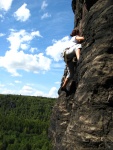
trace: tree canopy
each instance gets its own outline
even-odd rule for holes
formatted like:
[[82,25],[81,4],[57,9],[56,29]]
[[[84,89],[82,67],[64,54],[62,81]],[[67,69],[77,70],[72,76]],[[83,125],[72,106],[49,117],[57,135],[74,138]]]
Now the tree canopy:
[[51,142],[49,138],[48,137],[48,131],[50,120],[51,111],[54,104],[55,100],[54,98],[38,97],[29,96],[13,95],[0,95],[0,150],[51,150]]

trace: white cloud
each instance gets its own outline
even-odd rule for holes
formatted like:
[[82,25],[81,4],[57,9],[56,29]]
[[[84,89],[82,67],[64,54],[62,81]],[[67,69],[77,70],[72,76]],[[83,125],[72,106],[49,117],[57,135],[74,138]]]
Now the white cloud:
[[1,14],[0,13],[0,18],[4,19],[3,18],[3,15]]
[[47,13],[46,13],[40,17],[42,18],[40,19],[43,19],[51,17],[51,15]]
[[31,15],[29,9],[25,7],[28,5],[25,3],[14,13],[14,18],[15,16],[16,20],[23,22],[29,19],[30,15]]
[[5,85],[4,84],[0,84],[0,88],[3,88]]
[[[37,89],[32,86],[27,84],[23,86],[20,90],[17,90],[16,88],[13,90],[9,89],[9,85],[8,87],[4,86],[6,85],[0,84],[0,93],[3,94],[14,94],[21,95],[19,94],[23,95],[38,96],[48,97],[57,98],[58,96],[57,92],[57,88],[56,87],[52,87],[49,91],[48,93],[43,92]],[[21,83],[21,81],[17,81],[19,80],[15,81],[15,83]],[[10,85],[12,86],[11,83]],[[15,86],[14,84],[13,86]]]
[[1,34],[0,32],[0,37],[2,37],[6,35],[2,33]]
[[22,82],[18,80],[15,80],[15,84],[16,82],[17,84]]
[[24,87],[20,90],[20,94],[25,95],[32,95],[33,93],[33,88],[27,85],[23,86]]
[[14,86],[14,84],[13,83],[9,83],[10,86]]
[[52,87],[49,92],[50,93],[43,93],[43,92],[36,89],[28,85],[24,85],[21,90],[20,90],[18,94],[25,95],[39,96],[48,97],[57,98],[58,96],[57,92],[57,88],[56,87]]
[[[45,13],[41,16],[41,19],[43,19],[51,17],[51,16],[52,15],[47,12]],[[48,5],[45,0],[44,2],[43,0],[41,7],[42,10],[44,10]]]
[[1,91],[1,94],[15,94],[15,91],[5,88]]
[[44,2],[43,0],[41,7],[42,10],[44,10],[48,5],[45,0]]
[[21,44],[20,47],[22,50],[25,50],[29,48],[29,45],[27,44]]
[[47,96],[47,97],[51,97],[56,98],[58,97],[57,90],[57,88],[56,87],[52,87],[50,90],[48,95]]
[[0,18],[3,18],[3,16],[4,15],[0,14]]
[[33,31],[30,33],[29,33],[24,30],[16,31],[12,29],[11,32],[10,36],[6,39],[10,42],[11,46],[10,47],[11,50],[16,51],[20,49],[18,48],[23,48],[21,49],[29,47],[30,41],[34,40],[32,39],[38,36],[39,37],[43,37],[41,36],[39,31]]
[[37,73],[49,70],[50,68],[51,60],[48,58],[44,56],[43,55],[42,53],[34,55],[26,54],[22,51],[19,52],[7,51],[5,56],[4,57],[0,57],[0,67],[2,67],[6,68],[7,71],[13,75],[11,76],[20,76],[20,74],[16,71],[19,70],[23,70],[29,72]]
[[7,71],[13,75],[11,76],[20,76],[20,74],[16,71],[21,70],[23,70],[29,72],[37,73],[46,71],[50,69],[51,60],[43,55],[43,53],[35,54],[35,55],[24,53],[21,48],[20,50],[22,44],[24,44],[28,43],[36,37],[36,36],[41,37],[39,31],[34,31],[30,33],[29,33],[24,30],[20,30],[19,32],[15,32],[14,30],[11,30],[11,34],[10,35],[7,39],[10,43],[10,50],[6,52],[4,57],[1,56],[0,59],[0,67],[2,67],[6,68]]
[[57,98],[58,96],[57,92],[57,88],[56,87],[52,87],[49,91],[49,93],[45,93],[41,91],[36,89],[33,87],[29,85],[24,85],[21,90],[20,90],[18,94],[24,95],[28,95],[37,96],[50,97]]
[[27,95],[38,96],[44,96],[44,93],[43,92],[36,89],[29,85],[24,85],[20,91],[19,90],[19,94],[23,95]]
[[36,48],[32,48],[31,47],[30,52],[33,53],[36,51],[38,51],[38,49]]
[[57,41],[53,40],[53,45],[48,47],[47,46],[46,53],[46,54],[50,56],[55,60],[53,61],[58,61],[62,59],[61,54],[63,50],[67,47],[69,47],[70,41],[69,37],[67,36],[63,38],[62,39]]
[[10,8],[12,4],[13,0],[0,0],[0,10],[3,10],[8,11]]
[[60,85],[60,83],[62,83],[58,81],[56,82],[54,83]]

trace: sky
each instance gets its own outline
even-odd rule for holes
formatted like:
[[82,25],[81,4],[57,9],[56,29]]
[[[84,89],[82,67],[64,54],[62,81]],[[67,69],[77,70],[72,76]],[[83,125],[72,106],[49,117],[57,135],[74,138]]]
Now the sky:
[[74,15],[71,6],[71,0],[20,0],[0,0],[0,94],[7,94],[22,95],[35,96],[50,97],[57,98],[58,96],[57,92],[60,86],[65,67],[65,64],[61,55],[62,51],[68,46],[70,39],[70,34],[74,27]]

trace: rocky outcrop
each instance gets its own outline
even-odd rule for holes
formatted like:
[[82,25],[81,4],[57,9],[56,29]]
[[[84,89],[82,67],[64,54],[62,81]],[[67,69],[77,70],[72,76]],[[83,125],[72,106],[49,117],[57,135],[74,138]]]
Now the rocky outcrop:
[[51,137],[53,145],[53,150],[113,150],[113,0],[72,0],[72,6],[73,12],[76,12],[75,21],[75,26],[78,26],[81,32],[85,38],[85,42],[83,43],[83,47],[81,51],[81,58],[76,70],[73,84],[68,94],[64,91],[61,92],[57,101],[53,109],[53,112],[51,118],[51,125],[49,131],[49,136]]

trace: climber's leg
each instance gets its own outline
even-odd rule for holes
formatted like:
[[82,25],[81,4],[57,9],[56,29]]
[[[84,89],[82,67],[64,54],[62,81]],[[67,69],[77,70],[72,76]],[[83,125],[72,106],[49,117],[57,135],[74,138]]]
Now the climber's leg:
[[62,88],[64,89],[66,86],[68,82],[69,81],[67,77],[66,77],[63,82]]
[[80,57],[80,48],[75,51],[75,53],[78,61]]
[[75,66],[74,61],[73,63],[72,61],[68,63],[68,66],[70,74],[69,79],[72,79],[74,75],[74,68]]

